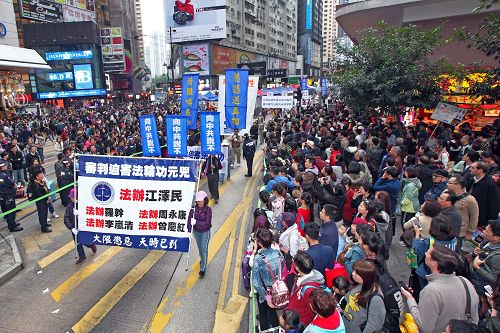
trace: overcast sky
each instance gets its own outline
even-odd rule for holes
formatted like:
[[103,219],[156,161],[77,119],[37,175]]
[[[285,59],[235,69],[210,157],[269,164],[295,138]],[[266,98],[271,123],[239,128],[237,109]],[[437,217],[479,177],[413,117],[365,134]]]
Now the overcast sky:
[[144,39],[145,43],[148,44],[148,40],[147,36],[154,31],[164,31],[164,21],[163,0],[141,0],[141,9],[143,29]]

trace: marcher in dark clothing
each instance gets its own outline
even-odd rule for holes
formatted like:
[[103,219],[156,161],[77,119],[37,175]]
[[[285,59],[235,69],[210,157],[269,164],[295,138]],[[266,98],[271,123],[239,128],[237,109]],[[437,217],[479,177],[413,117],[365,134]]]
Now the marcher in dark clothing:
[[254,156],[256,148],[254,139],[249,138],[249,137],[247,133],[244,134],[243,151],[243,156],[245,159],[247,163],[247,172],[246,177],[252,177],[253,163]]
[[[86,258],[85,252],[82,244],[78,242],[76,238],[78,231],[75,227],[74,203],[76,196],[76,190],[71,188],[69,195],[70,203],[66,207],[64,218],[64,223],[66,227],[70,230],[74,241],[77,242],[77,250],[79,257],[75,264],[79,264],[83,262]],[[91,248],[92,252],[96,253],[97,249],[95,244],[87,245],[85,244],[86,247]]]
[[203,176],[207,176],[208,185],[211,196],[213,197],[216,203],[218,203],[219,197],[219,172],[222,168],[222,164],[218,158],[215,154],[210,154],[208,158],[205,161],[202,166],[202,172]]
[[[43,196],[50,192],[44,180],[44,174],[39,168],[37,172],[33,176],[28,187],[28,194],[30,200],[34,200]],[[43,233],[49,233],[53,231],[49,227],[52,225],[47,222],[48,214],[48,209],[50,198],[47,198],[36,201],[37,211],[40,225]]]
[[418,174],[417,178],[421,181],[422,186],[419,191],[419,201],[421,205],[425,201],[424,196],[429,190],[433,184],[432,177],[433,171],[430,166],[429,162],[429,158],[426,156],[420,156],[419,159],[417,168],[418,170]]
[[319,240],[320,244],[329,246],[333,249],[334,257],[335,259],[337,255],[338,246],[339,242],[339,236],[337,227],[334,221],[334,219],[337,213],[337,208],[329,204],[325,204],[322,209],[320,213],[320,218],[323,223],[320,230],[320,236]]
[[[57,168],[55,168],[58,187],[61,188],[72,183],[74,180],[74,176],[73,172],[70,168],[70,159],[64,159],[61,164],[59,164]],[[66,188],[60,192],[61,201],[62,205],[66,207],[70,203],[69,197],[69,193],[72,188]]]
[[474,182],[472,185],[470,193],[477,201],[479,209],[479,213],[478,226],[484,227],[488,225],[488,221],[497,219],[500,207],[500,200],[497,186],[493,181],[490,176],[487,175],[488,171],[488,166],[482,162],[477,162],[472,164],[471,169],[471,173],[473,176]]

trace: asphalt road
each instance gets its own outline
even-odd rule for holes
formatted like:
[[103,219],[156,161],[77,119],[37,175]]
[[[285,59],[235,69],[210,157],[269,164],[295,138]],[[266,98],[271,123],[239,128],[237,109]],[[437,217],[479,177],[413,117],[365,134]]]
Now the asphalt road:
[[[96,254],[86,249],[87,259],[82,265],[75,265],[75,251],[70,232],[65,227],[62,220],[63,210],[59,199],[55,204],[56,210],[62,217],[52,220],[52,234],[41,234],[35,207],[26,207],[17,215],[26,217],[19,219],[25,230],[14,234],[24,250],[23,256],[25,268],[12,279],[0,287],[0,332],[209,332],[242,332],[248,330],[248,293],[242,287],[240,269],[241,257],[251,226],[251,219],[262,177],[245,178],[246,165],[232,170],[231,179],[220,185],[221,197],[218,204],[210,203],[213,210],[213,225],[209,251],[209,263],[205,278],[200,280],[198,275],[199,267],[198,251],[194,239],[189,258],[186,254],[100,246]],[[50,179],[54,179],[53,168],[55,154],[49,142],[46,148],[46,160],[45,167]],[[256,156],[254,164],[254,175],[260,175],[262,155],[260,151]],[[202,189],[207,190],[204,180]]]

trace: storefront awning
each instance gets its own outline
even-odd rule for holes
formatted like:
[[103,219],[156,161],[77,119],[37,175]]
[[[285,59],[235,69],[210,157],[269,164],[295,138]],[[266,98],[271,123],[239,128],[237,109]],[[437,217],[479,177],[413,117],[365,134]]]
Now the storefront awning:
[[0,71],[14,71],[20,73],[30,73],[49,70],[52,69],[39,54],[35,50],[31,49],[15,47],[4,45],[0,45]]

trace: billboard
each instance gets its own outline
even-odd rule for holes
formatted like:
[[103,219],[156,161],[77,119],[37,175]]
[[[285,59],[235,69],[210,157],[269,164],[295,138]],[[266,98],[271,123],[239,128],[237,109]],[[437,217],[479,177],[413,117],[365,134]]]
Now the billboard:
[[35,1],[29,0],[21,0],[20,9],[21,7],[21,16],[25,18],[45,22],[63,22],[63,14],[62,5],[48,0],[39,0]]
[[53,61],[74,60],[87,59],[91,59],[93,58],[93,54],[92,50],[77,50],[73,51],[53,52],[46,52],[45,57],[46,61]]
[[305,29],[307,30],[311,30],[312,28],[312,19],[313,7],[312,9],[313,4],[313,0],[306,0],[306,2],[305,7],[306,5],[305,12],[306,13],[305,20]]
[[210,66],[209,47],[209,43],[199,43],[201,44],[184,45],[182,48],[183,58],[183,73],[197,73],[201,76],[206,76],[210,75]]
[[109,28],[100,28],[100,37],[102,53],[103,67],[104,72],[121,72],[125,70],[124,47],[122,32],[120,27],[113,27]]
[[96,17],[96,13],[92,11],[80,9],[79,8],[67,5],[63,5],[63,17],[65,22],[91,21],[95,23],[97,23]]
[[75,84],[75,88],[78,90],[88,89],[92,89],[94,88],[93,81],[93,77],[91,64],[80,64],[76,65],[76,63],[73,67],[74,76]]
[[225,69],[232,68],[238,68],[238,64],[245,64],[254,61],[255,57],[254,53],[250,52],[233,49],[226,47],[215,45],[213,45],[211,55],[211,75],[221,75],[225,74]]
[[[199,0],[185,1],[165,0],[165,20],[167,28],[166,38],[168,42],[172,41],[173,43],[226,38],[226,0]],[[170,36],[170,27],[171,29],[171,37]]]
[[71,7],[82,10],[91,11],[95,11],[95,1],[93,0],[53,0],[54,2],[62,4]]

